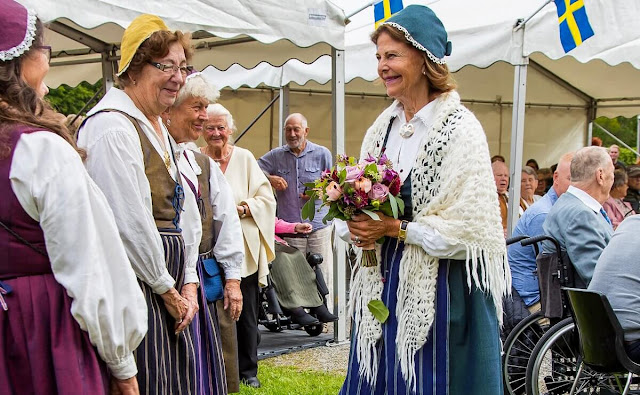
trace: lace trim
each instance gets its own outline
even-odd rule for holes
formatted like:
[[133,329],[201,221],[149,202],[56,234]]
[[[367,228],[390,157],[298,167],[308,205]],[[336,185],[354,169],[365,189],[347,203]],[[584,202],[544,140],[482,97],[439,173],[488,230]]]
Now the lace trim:
[[394,22],[385,22],[384,24],[390,25],[404,33],[407,40],[412,43],[413,46],[422,51],[426,53],[430,60],[438,64],[444,64],[447,62],[443,59],[445,58],[439,59],[425,47],[413,38],[406,28]]
[[18,57],[30,49],[36,34],[36,21],[37,17],[34,11],[27,9],[27,29],[25,33],[25,36],[21,43],[14,47],[4,51],[0,51],[0,60],[4,61],[8,61]]

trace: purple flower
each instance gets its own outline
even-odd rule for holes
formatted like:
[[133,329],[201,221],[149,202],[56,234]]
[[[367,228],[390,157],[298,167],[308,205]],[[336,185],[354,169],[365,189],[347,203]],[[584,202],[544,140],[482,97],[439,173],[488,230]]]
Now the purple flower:
[[377,200],[381,203],[383,203],[387,200],[389,192],[389,188],[386,186],[380,183],[376,183],[374,184],[373,184],[371,189],[368,194],[369,198],[374,199],[372,200]]
[[347,166],[346,169],[347,173],[346,177],[345,182],[353,183],[357,180],[363,176],[364,172],[365,171],[358,166]]
[[367,158],[365,158],[363,162],[368,163],[375,163],[376,161],[376,159],[370,154],[368,154]]
[[368,194],[363,191],[355,191],[351,199],[353,205],[358,209],[360,209],[364,207],[368,204],[369,200],[367,195]]
[[385,169],[382,175],[382,182],[386,184],[386,185],[390,185],[394,179],[398,177],[398,176],[397,172],[391,169]]

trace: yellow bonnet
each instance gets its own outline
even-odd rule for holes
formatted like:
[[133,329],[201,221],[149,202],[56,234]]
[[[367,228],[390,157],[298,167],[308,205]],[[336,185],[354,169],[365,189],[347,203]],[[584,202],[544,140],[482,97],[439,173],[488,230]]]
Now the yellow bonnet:
[[140,45],[154,33],[161,30],[169,31],[169,29],[161,18],[157,16],[149,14],[143,14],[134,19],[124,32],[121,44],[121,57],[119,70],[117,76],[122,75],[127,69]]

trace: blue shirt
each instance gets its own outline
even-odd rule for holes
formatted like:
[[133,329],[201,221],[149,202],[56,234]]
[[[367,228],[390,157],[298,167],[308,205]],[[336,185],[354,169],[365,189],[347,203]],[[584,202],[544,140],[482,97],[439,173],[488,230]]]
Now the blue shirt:
[[[324,228],[328,225],[323,224],[322,220],[328,212],[328,207],[324,206],[315,213],[314,221],[302,220],[301,211],[307,200],[298,197],[305,192],[305,184],[319,179],[323,171],[331,168],[333,164],[330,151],[324,147],[307,140],[304,150],[297,157],[287,145],[276,148],[263,155],[258,161],[260,168],[268,174],[279,176],[286,180],[288,187],[282,191],[276,191],[277,205],[277,216],[288,222],[306,222],[312,224],[314,231]],[[316,211],[320,205],[321,200],[316,200]]]
[[[508,259],[511,270],[513,287],[515,288],[527,306],[531,306],[540,300],[538,279],[534,272],[536,269],[536,259],[534,247],[530,246],[523,247],[518,243],[514,243],[508,247]],[[547,215],[559,197],[552,186],[545,195],[526,210],[521,217],[518,222],[512,236],[525,235],[531,237],[544,234],[543,224]]]

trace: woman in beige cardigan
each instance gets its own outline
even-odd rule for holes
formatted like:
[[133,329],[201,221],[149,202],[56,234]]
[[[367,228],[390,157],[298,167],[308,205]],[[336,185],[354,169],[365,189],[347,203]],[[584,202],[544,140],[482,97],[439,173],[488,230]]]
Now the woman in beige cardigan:
[[261,387],[257,377],[258,313],[259,286],[265,286],[268,273],[268,263],[274,259],[274,237],[276,202],[269,182],[250,151],[233,145],[230,141],[230,136],[235,130],[233,119],[228,110],[218,103],[208,106],[208,121],[205,125],[204,136],[207,145],[200,150],[218,163],[232,189],[242,227],[245,247],[245,257],[243,268],[241,287],[244,303],[243,310],[237,325],[237,339],[242,339],[238,344],[238,356],[239,378],[245,384],[255,388]]

